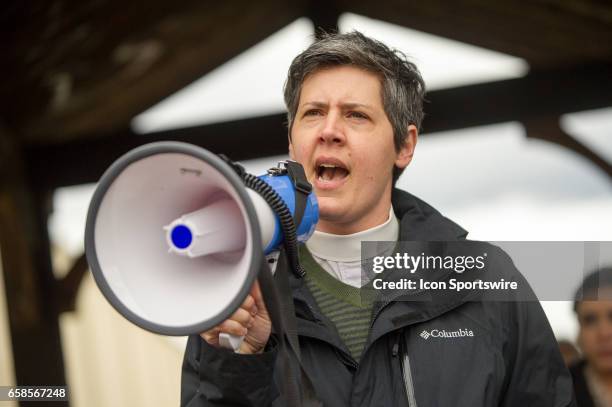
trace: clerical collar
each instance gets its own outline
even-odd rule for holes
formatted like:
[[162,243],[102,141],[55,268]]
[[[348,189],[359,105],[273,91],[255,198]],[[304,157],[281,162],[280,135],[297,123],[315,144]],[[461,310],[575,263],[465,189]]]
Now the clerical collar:
[[361,241],[397,241],[399,234],[399,223],[391,207],[387,222],[369,229],[352,234],[346,235],[339,235],[316,231],[306,243],[308,250],[317,257],[327,260],[343,262],[356,261],[361,259]]

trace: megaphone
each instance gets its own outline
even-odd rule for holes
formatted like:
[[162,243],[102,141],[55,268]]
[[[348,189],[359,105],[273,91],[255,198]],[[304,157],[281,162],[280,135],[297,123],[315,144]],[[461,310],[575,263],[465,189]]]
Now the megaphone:
[[[195,145],[175,142],[156,142],[139,147],[121,157],[104,173],[92,197],[86,221],[85,242],[86,255],[95,280],[102,293],[115,309],[132,323],[150,331],[166,335],[188,335],[208,330],[230,317],[245,299],[260,269],[264,255],[278,249],[285,238],[281,221],[268,202],[270,194],[294,216],[299,213],[301,219],[295,228],[297,241],[305,241],[314,231],[318,218],[318,205],[314,194],[296,184],[295,176],[281,166],[258,178],[267,190],[265,194],[245,187],[244,178],[231,162]],[[304,199],[297,199],[299,193],[305,194]]]

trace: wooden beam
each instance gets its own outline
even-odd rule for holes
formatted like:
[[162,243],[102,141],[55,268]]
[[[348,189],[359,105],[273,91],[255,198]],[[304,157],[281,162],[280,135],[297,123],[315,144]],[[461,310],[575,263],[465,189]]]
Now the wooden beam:
[[338,7],[337,2],[327,0],[310,0],[307,10],[307,16],[313,23],[315,30],[315,34],[318,38],[324,33],[338,32],[338,21],[341,11]]
[[[435,132],[513,121],[527,122],[542,117],[557,117],[566,113],[612,106],[612,84],[608,79],[612,64],[602,63],[593,65],[530,73],[523,78],[473,85],[430,92],[427,96],[426,113],[424,124],[425,135]],[[122,154],[139,145],[149,142],[163,140],[173,140],[189,142],[206,148],[216,153],[223,153],[235,160],[240,160],[287,153],[287,131],[284,125],[285,115],[279,114],[137,136],[129,130],[107,136],[100,134],[96,137],[85,138],[72,142],[47,146],[32,146],[26,150],[27,163],[33,180],[41,186],[56,187],[97,181],[107,167]]]
[[126,4],[112,1],[64,6],[51,2],[32,7],[14,0],[1,21],[7,28],[6,76],[10,78],[0,90],[0,109],[4,120],[14,132],[31,141],[64,141],[100,132],[121,132],[132,117],[258,42],[301,15],[310,16],[315,24],[329,30],[336,27],[338,13],[349,11],[524,58],[537,69],[611,58],[612,42],[600,40],[612,37],[612,5],[599,2],[573,2],[558,0],[524,3],[519,7],[511,0],[490,1],[476,0],[410,2],[391,0],[381,7],[378,3],[364,0],[324,2],[320,0],[285,2],[281,0],[265,0],[255,3],[245,1],[208,3],[192,0],[182,3],[140,0]]
[[526,59],[533,68],[550,68],[564,64],[609,58],[612,54],[612,42],[601,39],[612,38],[612,4],[604,2],[555,0],[518,3],[512,0],[461,0],[457,1],[435,0],[416,2],[408,2],[401,0],[390,0],[382,7],[379,3],[366,0],[339,0],[339,7],[347,11],[462,42]]
[[285,114],[277,114],[222,123],[165,131],[143,135],[134,133],[129,129],[107,136],[99,134],[95,137],[83,138],[67,143],[44,146],[33,146],[26,151],[29,171],[34,182],[41,187],[51,186],[55,187],[96,182],[112,162],[131,149],[146,143],[169,140],[187,142],[198,145],[216,153],[222,153],[235,160],[241,160],[287,153],[287,131],[284,123],[286,118]]
[[[57,309],[55,305],[55,282],[52,271],[47,228],[47,218],[51,195],[31,188],[26,175],[21,152],[10,136],[3,132],[0,136],[0,247],[2,251],[2,269],[4,276],[16,381],[16,385],[66,385]],[[37,404],[24,402],[22,406]],[[65,406],[67,402],[57,404]]]
[[548,118],[544,118],[533,120],[523,123],[525,127],[527,137],[547,141],[559,145],[575,152],[587,159],[605,173],[612,181],[612,164],[604,159],[601,155],[580,142],[562,129],[558,117],[552,117]]
[[426,99],[424,129],[426,133],[513,121],[528,121],[533,118],[548,117],[557,117],[563,114],[612,106],[612,82],[608,79],[612,68],[612,61],[603,61],[579,66],[565,66],[561,69],[545,70],[533,70],[524,77],[519,78],[433,91],[427,94]]
[[127,2],[110,1],[92,5],[88,2],[71,5],[43,4],[36,10],[25,7],[14,7],[21,11],[15,18],[21,25],[10,37],[6,70],[10,78],[0,90],[0,115],[12,130],[26,140],[60,141],[83,137],[99,131],[109,132],[120,131],[136,115],[208,73],[303,15],[301,4],[279,0],[216,2],[192,0],[186,2],[142,1]]

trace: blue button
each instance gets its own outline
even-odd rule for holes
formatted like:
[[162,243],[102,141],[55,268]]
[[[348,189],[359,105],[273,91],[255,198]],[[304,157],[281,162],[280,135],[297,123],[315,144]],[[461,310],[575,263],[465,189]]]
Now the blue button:
[[193,236],[189,228],[183,225],[177,225],[172,229],[171,234],[171,239],[174,246],[180,249],[184,249],[190,246],[193,240]]

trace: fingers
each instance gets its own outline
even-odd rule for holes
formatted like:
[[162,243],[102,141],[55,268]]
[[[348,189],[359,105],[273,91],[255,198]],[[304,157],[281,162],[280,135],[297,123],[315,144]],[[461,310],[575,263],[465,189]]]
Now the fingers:
[[201,333],[200,336],[207,342],[212,345],[217,346],[219,342],[218,338],[220,333],[226,333],[239,336],[243,336],[248,333],[248,329],[252,327],[254,322],[254,318],[257,314],[258,310],[253,297],[254,296],[248,295],[242,305],[226,320],[217,326],[208,331]]
[[240,307],[225,321],[213,328],[200,334],[203,339],[212,346],[219,346],[219,333],[225,333],[240,336],[246,336],[255,323],[256,317],[265,320],[267,317],[267,312],[261,291],[258,283],[256,280],[252,287],[249,296],[248,294]]
[[251,328],[254,321],[254,315],[250,312],[242,308],[240,308],[227,320],[229,321],[233,321],[238,322],[238,323],[246,328]]
[[248,332],[248,328],[237,321],[229,319],[219,325],[221,333],[227,333],[232,335],[241,336],[245,336]]
[[256,302],[255,298],[251,295],[247,295],[247,296],[241,306],[240,309],[244,309],[250,313],[257,313],[257,309]]
[[200,337],[206,341],[209,344],[213,346],[219,346],[219,336],[221,333],[225,333],[237,336],[245,336],[248,332],[248,328],[237,321],[231,319],[227,319],[217,326],[210,330],[204,332],[200,334]]
[[261,310],[267,313],[267,311],[263,297],[260,289],[259,282],[256,280],[251,289],[250,294],[254,300],[256,308],[257,306],[258,310]]
[[200,337],[206,341],[209,344],[213,346],[218,346],[219,342],[220,326],[216,326],[210,330],[200,333]]

